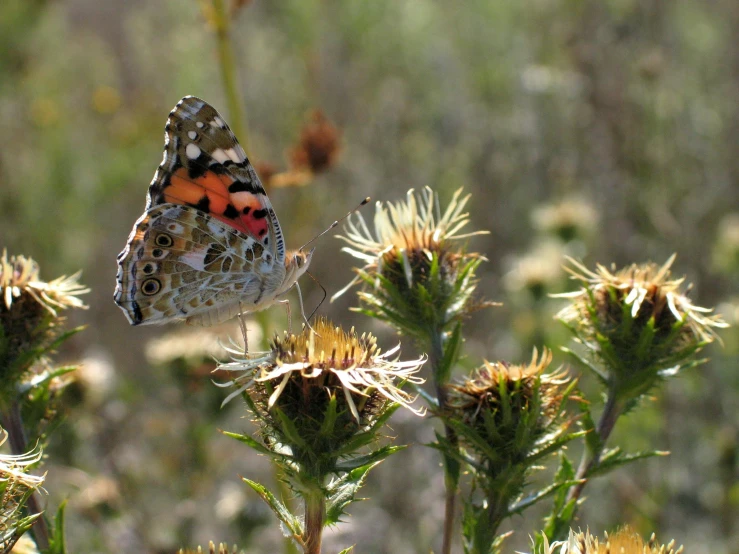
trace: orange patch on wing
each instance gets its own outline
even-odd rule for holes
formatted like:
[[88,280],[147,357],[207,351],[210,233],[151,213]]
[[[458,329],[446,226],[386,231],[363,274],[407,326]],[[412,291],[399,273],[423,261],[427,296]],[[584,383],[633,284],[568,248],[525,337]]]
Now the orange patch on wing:
[[210,171],[195,179],[190,178],[186,168],[179,168],[170,178],[170,184],[164,189],[165,199],[168,202],[196,205],[206,195],[209,200],[209,211],[215,214],[222,214],[225,210],[230,201],[228,186],[233,183],[233,179],[226,175],[219,175]]
[[[229,193],[228,188],[235,180],[227,175],[219,175],[210,171],[195,179],[190,178],[186,168],[180,168],[170,176],[170,185],[164,189],[165,200],[172,203],[196,205],[202,200],[203,196],[207,196],[209,201],[208,207],[210,215],[227,224],[261,241],[268,232],[269,224],[267,217],[256,219],[253,215],[255,211],[264,210],[264,206],[258,195],[244,191],[236,193]],[[224,215],[229,204],[240,214],[232,219]],[[248,207],[248,214],[243,212]]]
[[204,192],[203,187],[187,177],[187,170],[181,169],[174,173],[170,178],[170,184],[164,190],[164,195],[167,202],[182,204],[197,204],[199,200],[203,197]]

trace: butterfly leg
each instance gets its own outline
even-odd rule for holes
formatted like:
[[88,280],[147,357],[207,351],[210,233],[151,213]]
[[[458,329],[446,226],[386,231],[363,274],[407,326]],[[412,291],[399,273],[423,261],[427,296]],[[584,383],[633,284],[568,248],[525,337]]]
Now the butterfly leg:
[[288,331],[288,335],[292,334],[291,329],[291,309],[290,304],[288,299],[281,299],[283,300],[278,300],[277,303],[284,304],[286,308],[287,317]]
[[303,302],[301,289],[298,282],[296,280],[295,285],[296,289],[297,288],[300,307],[302,317],[305,323],[310,330],[316,335],[320,336],[313,328],[310,324],[305,314],[304,310],[304,306]]
[[239,303],[240,312],[239,310],[238,318],[244,344],[244,355],[246,356],[248,353],[248,340],[246,323],[245,316],[246,314],[241,310],[241,306]]

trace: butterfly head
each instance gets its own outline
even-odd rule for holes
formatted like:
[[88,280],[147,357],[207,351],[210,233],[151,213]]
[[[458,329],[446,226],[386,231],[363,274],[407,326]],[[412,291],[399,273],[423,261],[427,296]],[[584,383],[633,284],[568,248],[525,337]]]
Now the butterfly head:
[[285,261],[286,269],[285,278],[283,282],[282,290],[285,291],[292,287],[299,278],[301,276],[306,272],[311,261],[314,250],[314,248],[307,251],[301,250],[297,250],[287,253]]

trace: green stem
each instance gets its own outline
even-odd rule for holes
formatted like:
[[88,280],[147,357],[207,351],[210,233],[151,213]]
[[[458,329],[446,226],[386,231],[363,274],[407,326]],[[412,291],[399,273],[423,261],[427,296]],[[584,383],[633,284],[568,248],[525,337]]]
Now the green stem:
[[[607,401],[595,430],[598,437],[598,449],[592,452],[588,447],[584,451],[575,479],[585,481],[571,488],[568,494],[568,500],[576,500],[580,498],[583,489],[587,483],[587,479],[592,469],[596,467],[599,461],[607,440],[611,433],[619,416],[621,415],[623,407],[617,401],[617,394],[615,388],[611,387],[608,393]],[[576,512],[573,512],[573,519]]]
[[[450,554],[451,550],[456,508],[456,498],[459,476],[458,465],[457,461],[445,456],[444,462],[445,478],[445,512],[441,554]],[[447,395],[445,384],[439,381],[438,377],[442,372],[440,367],[444,358],[444,351],[443,347],[444,337],[442,330],[438,329],[431,334],[431,346],[429,356],[429,360],[434,378],[437,398],[439,409],[443,411],[446,405]],[[445,436],[449,443],[453,447],[458,449],[459,441],[457,434],[450,426],[444,425]]]
[[230,19],[225,6],[224,0],[213,0],[214,22],[217,42],[219,63],[220,65],[223,85],[229,112],[229,117],[232,130],[244,149],[248,153],[249,139],[244,110],[240,100],[241,96],[238,90],[236,65],[230,35]]
[[[26,454],[27,450],[27,441],[20,410],[20,405],[16,400],[1,414],[3,428],[7,431],[12,453],[16,455]],[[31,529],[38,549],[42,551],[49,548],[49,530],[45,519],[42,515],[34,523]],[[30,497],[27,502],[27,508],[30,515],[44,512],[41,508],[37,493],[35,492]]]
[[523,476],[509,471],[504,475],[499,475],[497,479],[493,479],[487,497],[487,504],[480,516],[479,520],[474,522],[475,534],[472,538],[473,546],[472,552],[476,554],[488,554],[493,551],[497,536],[497,530],[503,521],[509,514],[509,505],[514,494],[523,488],[524,481]]
[[322,533],[325,519],[325,512],[326,508],[325,501],[322,491],[316,491],[305,497],[305,517],[304,540],[304,554],[321,554]]

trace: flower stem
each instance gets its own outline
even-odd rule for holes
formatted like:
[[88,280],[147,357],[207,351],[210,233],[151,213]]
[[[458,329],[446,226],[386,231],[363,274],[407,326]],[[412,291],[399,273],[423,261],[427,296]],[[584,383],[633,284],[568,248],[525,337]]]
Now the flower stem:
[[[451,550],[456,508],[456,496],[459,477],[459,471],[453,468],[459,467],[457,461],[444,455],[445,487],[445,512],[441,554],[450,554]],[[440,376],[449,372],[440,367],[444,358],[444,335],[441,329],[434,331],[431,335],[431,346],[429,356],[429,360],[434,378],[437,398],[439,409],[443,411],[447,401],[447,392]],[[457,434],[450,426],[444,424],[445,437],[451,446],[458,449],[459,441]]]
[[[16,401],[14,401],[1,413],[2,425],[8,433],[8,439],[11,446],[11,450],[14,455],[21,455],[27,453],[27,442],[20,409],[20,404]],[[42,515],[33,523],[32,530],[36,545],[41,552],[49,548],[49,532],[46,520]],[[27,507],[30,515],[42,513],[44,511],[41,508],[37,492],[34,492],[27,501]]]
[[234,133],[238,138],[244,150],[248,153],[249,138],[244,111],[240,98],[237,82],[237,74],[232,44],[230,38],[230,20],[223,0],[213,0],[214,23],[218,49],[218,55],[223,85],[228,107],[231,126]]
[[321,550],[322,537],[325,515],[325,499],[321,491],[317,491],[305,497],[305,505],[304,554],[320,554]]
[[[622,412],[622,408],[621,404],[617,402],[617,392],[613,386],[609,390],[606,404],[596,427],[595,431],[598,438],[598,446],[596,450],[592,452],[587,446],[583,454],[575,478],[577,480],[586,480],[570,488],[568,495],[568,500],[575,500],[579,499],[583,489],[587,483],[586,479],[589,475],[592,469],[597,466],[606,443],[613,429],[618,418]],[[572,513],[574,518],[575,512]]]

